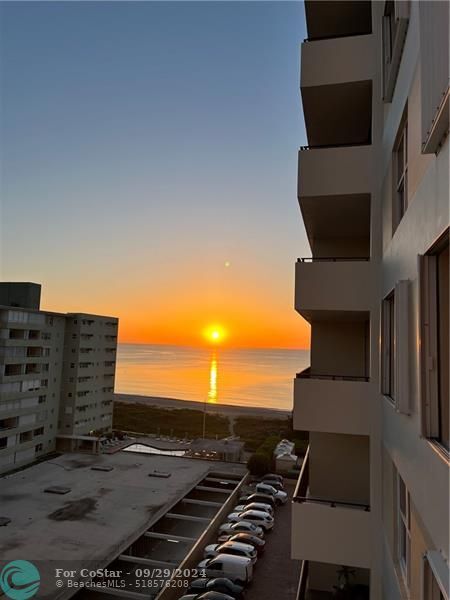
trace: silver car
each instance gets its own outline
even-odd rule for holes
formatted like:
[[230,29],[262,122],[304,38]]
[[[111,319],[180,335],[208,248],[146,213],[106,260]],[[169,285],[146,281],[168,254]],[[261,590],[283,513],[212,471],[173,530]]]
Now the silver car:
[[256,549],[252,545],[240,542],[227,541],[227,542],[220,544],[211,544],[205,547],[204,552],[204,558],[212,558],[220,554],[228,554],[236,556],[240,556],[251,559],[253,565],[257,559],[257,554]]
[[274,524],[274,518],[268,513],[260,511],[254,510],[248,510],[241,513],[232,513],[227,516],[228,521],[236,523],[240,521],[246,521],[260,527],[265,531],[269,531],[273,528]]

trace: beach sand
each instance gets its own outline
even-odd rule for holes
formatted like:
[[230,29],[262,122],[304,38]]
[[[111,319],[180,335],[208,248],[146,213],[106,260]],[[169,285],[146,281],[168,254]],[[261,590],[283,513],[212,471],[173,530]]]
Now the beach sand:
[[[290,417],[290,411],[247,406],[239,406],[207,403],[207,413],[216,413],[233,418],[242,416],[268,418],[272,419],[275,418],[284,419]],[[204,410],[205,402],[189,401],[170,398],[157,397],[126,394],[115,394],[114,397],[115,402],[134,403],[140,403],[155,407],[173,409],[191,409]]]

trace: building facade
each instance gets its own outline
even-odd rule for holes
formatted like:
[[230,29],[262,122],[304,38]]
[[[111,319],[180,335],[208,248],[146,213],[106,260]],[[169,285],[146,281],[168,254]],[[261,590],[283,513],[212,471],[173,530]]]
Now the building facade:
[[62,314],[39,310],[40,286],[33,284],[0,284],[0,474],[24,465],[55,450],[59,436],[75,438],[111,430],[118,322],[116,318],[82,314]]
[[298,197],[313,256],[296,262],[295,308],[311,325],[311,366],[296,377],[294,384],[294,428],[309,431],[310,443],[293,501],[292,556],[302,561],[299,599],[331,598],[335,588],[348,586],[362,598],[428,600],[449,598],[449,265],[448,261],[449,227],[449,6],[447,2],[369,1],[305,1],[308,36],[301,50],[301,90],[308,143],[299,153]]

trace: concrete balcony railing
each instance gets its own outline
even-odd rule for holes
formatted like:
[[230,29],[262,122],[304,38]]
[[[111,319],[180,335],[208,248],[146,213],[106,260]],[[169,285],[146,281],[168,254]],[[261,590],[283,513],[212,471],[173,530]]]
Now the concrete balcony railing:
[[365,81],[374,78],[375,61],[371,59],[374,48],[374,37],[371,33],[362,35],[344,36],[313,41],[308,41],[302,44],[301,51],[301,87],[323,86]]
[[369,311],[371,303],[372,273],[372,266],[369,258],[347,258],[298,259],[296,264],[295,281],[295,309],[306,318],[310,320],[315,311]]
[[371,145],[341,145],[339,146],[317,148],[313,147],[303,147],[299,150],[298,159],[298,199],[305,197],[341,196],[371,194],[371,178],[373,149]]
[[352,377],[311,374],[309,368],[297,375],[294,381],[294,399],[293,422],[294,430],[359,435],[369,435],[370,431],[369,400],[369,379],[365,377]]
[[371,519],[370,506],[356,503],[332,501],[333,499],[314,498],[309,495],[309,453],[307,451],[293,498],[292,515],[292,555],[293,559],[314,561],[365,568],[370,568],[371,562]]

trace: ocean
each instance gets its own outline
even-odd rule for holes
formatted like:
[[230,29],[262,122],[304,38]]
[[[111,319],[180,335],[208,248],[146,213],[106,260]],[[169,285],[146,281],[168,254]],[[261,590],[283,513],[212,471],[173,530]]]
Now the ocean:
[[295,374],[309,365],[309,350],[273,349],[256,349],[196,348],[180,346],[132,344],[119,344],[118,348],[115,391],[119,393],[172,398],[185,400],[234,405],[282,409],[291,411],[293,402],[293,381]]

